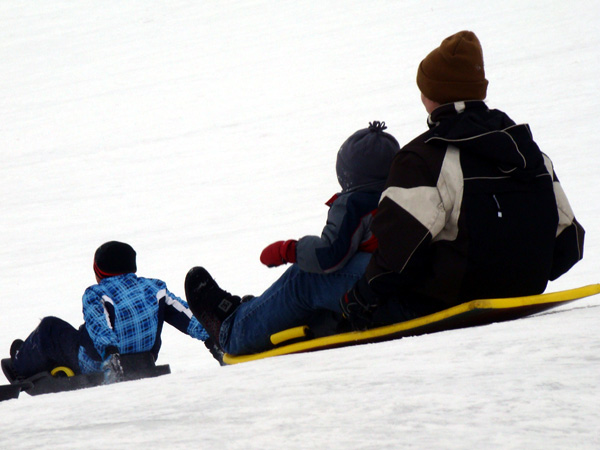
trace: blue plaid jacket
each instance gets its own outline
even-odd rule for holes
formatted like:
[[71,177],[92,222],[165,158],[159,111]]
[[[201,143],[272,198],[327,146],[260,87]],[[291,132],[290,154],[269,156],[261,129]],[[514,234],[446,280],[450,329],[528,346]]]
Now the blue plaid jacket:
[[207,339],[208,335],[203,327],[193,315],[186,302],[169,292],[164,282],[156,279],[141,278],[132,273],[105,278],[100,283],[87,288],[83,296],[83,313],[85,322],[80,328],[81,340],[79,354],[79,364],[82,372],[87,373],[100,371],[102,362],[106,356],[106,348],[113,345],[123,354],[143,352],[152,352],[156,361],[161,343],[161,332],[164,321],[192,337],[203,341]]

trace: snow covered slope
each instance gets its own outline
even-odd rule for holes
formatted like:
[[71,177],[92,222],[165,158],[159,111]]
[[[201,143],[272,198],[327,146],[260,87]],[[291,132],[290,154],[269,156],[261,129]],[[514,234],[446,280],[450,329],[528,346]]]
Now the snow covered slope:
[[[56,315],[76,325],[81,323],[81,294],[93,282],[92,255],[97,246],[110,239],[126,240],[137,249],[139,274],[164,279],[175,294],[183,295],[183,277],[192,265],[204,264],[226,289],[241,294],[261,292],[284,271],[264,268],[257,257],[269,242],[320,232],[327,212],[324,202],[338,189],[334,168],[336,151],[347,136],[374,120],[384,120],[402,145],[424,130],[426,117],[414,79],[419,61],[445,37],[464,28],[475,31],[484,45],[489,106],[507,111],[517,122],[529,122],[540,147],[551,156],[577,216],[587,231],[585,259],[547,290],[559,290],[600,281],[600,222],[597,125],[600,70],[600,10],[596,1],[554,2],[508,0],[504,2],[335,1],[307,2],[262,0],[206,2],[78,1],[0,2],[0,200],[0,351],[7,353],[13,338],[26,336],[45,315]],[[0,402],[0,447],[5,448],[250,448],[599,448],[600,298],[591,298],[531,319],[380,344],[279,358],[221,369],[200,343],[167,328],[159,363],[171,363],[171,376],[70,393]]]

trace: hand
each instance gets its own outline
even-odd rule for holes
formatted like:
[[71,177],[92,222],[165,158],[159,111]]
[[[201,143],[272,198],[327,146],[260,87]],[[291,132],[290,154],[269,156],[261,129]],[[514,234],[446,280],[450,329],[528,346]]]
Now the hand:
[[114,351],[111,349],[107,352],[111,352],[106,360],[102,364],[102,369],[104,373],[105,382],[108,384],[123,381],[124,379],[124,373],[121,361],[121,357],[119,353]]
[[275,267],[283,264],[296,262],[296,240],[288,240],[286,241],[278,241],[267,246],[261,253],[260,258],[261,263],[269,267]]
[[348,292],[344,294],[340,300],[340,307],[342,312],[342,316],[349,321],[353,330],[365,330],[374,326],[372,315],[374,311],[379,305],[380,301],[374,291],[370,288],[366,280],[363,276]]

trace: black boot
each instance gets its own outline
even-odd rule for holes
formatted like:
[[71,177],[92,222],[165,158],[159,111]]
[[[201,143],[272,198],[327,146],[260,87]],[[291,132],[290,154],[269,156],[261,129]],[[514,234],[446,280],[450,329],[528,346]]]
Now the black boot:
[[14,368],[12,360],[13,359],[7,358],[1,360],[1,367],[4,374],[8,380],[12,384],[18,382],[21,378],[17,373]]
[[24,343],[24,341],[20,339],[15,339],[11,345],[9,353],[12,360],[14,360],[15,356],[19,350],[20,350]]
[[233,314],[241,302],[240,297],[232,295],[228,292],[220,288],[208,272],[203,267],[194,267],[188,273],[185,280],[185,292],[187,301],[191,311],[198,320],[203,326],[215,343],[220,347],[219,335],[223,321]]
[[3,372],[10,383],[18,382],[21,378],[17,373],[14,368],[14,363],[13,365],[14,358],[17,353],[23,345],[23,340],[19,339],[15,339],[11,345],[9,352],[11,358],[6,358],[1,360],[1,367]]

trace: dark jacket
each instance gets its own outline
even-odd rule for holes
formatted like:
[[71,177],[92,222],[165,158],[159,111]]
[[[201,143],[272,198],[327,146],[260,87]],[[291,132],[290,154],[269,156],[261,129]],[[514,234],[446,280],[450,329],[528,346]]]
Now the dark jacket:
[[370,229],[371,223],[381,195],[381,190],[365,188],[350,192],[343,192],[335,195],[325,204],[330,207],[327,218],[327,222],[320,236],[305,236],[298,240],[296,247],[297,266],[303,271],[322,274],[334,272],[345,266],[350,259],[358,252],[373,252],[376,247],[377,243]]
[[541,152],[533,139],[528,125],[517,125],[503,112],[489,109],[481,100],[442,105],[429,116],[429,130],[404,146],[395,159],[371,229],[380,243],[365,273],[370,287],[383,298],[405,304],[421,315],[475,299],[531,295],[543,292],[548,282],[563,274],[583,257],[584,230],[577,222],[548,157]]

